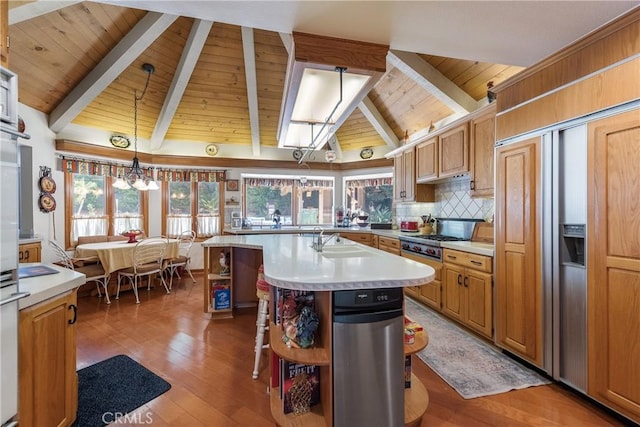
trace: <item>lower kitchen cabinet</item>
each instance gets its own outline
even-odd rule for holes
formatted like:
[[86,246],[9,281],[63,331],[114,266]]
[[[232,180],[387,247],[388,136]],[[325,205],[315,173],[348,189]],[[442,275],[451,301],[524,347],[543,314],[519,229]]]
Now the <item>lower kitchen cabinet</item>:
[[[491,257],[473,254],[449,249],[445,249],[444,253],[442,297],[442,310],[444,314],[487,337],[491,339],[493,330],[492,301],[492,261]],[[471,264],[474,268],[466,267]]]
[[378,249],[383,250],[383,251],[397,255],[400,255],[400,244],[399,239],[386,237],[378,236]]
[[41,426],[69,426],[74,422],[77,413],[78,395],[78,383],[76,369],[76,340],[77,292],[75,290],[19,311],[19,402],[18,417],[20,427]]
[[368,232],[359,233],[357,232],[339,232],[341,238],[344,238],[365,245],[375,247],[373,241],[372,234]]
[[402,256],[430,266],[434,269],[434,280],[426,284],[419,286],[405,288],[407,294],[432,308],[437,311],[442,311],[442,287],[441,283],[442,271],[442,263],[437,261],[431,260],[421,256],[408,253],[403,253]]
[[19,245],[19,254],[18,258],[20,263],[24,263],[41,262],[41,242],[35,242],[33,243],[25,243]]

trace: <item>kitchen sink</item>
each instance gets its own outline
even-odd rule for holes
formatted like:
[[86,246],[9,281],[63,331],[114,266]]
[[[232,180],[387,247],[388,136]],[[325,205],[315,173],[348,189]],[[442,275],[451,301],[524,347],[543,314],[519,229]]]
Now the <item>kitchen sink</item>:
[[348,258],[365,257],[369,257],[374,256],[374,253],[358,246],[354,244],[342,244],[338,245],[328,245],[323,248],[321,255],[326,258]]

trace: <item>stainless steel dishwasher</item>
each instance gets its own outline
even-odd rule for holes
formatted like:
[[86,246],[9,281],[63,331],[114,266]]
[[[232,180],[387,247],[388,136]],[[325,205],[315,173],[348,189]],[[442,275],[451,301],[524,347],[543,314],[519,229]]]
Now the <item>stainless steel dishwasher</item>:
[[404,361],[403,338],[403,288],[386,288],[337,291],[333,292],[333,337],[332,350],[334,427],[404,426]]

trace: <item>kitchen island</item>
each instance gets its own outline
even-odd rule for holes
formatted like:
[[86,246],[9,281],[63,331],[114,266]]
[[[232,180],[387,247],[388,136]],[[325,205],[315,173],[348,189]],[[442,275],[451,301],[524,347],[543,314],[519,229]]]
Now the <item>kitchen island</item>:
[[[311,411],[302,415],[284,414],[278,375],[272,371],[270,398],[272,414],[278,425],[334,426],[334,389],[338,385],[333,377],[332,347],[333,343],[333,293],[354,289],[369,290],[381,290],[421,285],[434,279],[434,270],[429,266],[344,239],[338,240],[334,236],[319,252],[312,247],[315,236],[305,236],[286,234],[263,234],[259,235],[217,236],[202,243],[205,253],[205,311],[212,312],[212,319],[225,312],[231,318],[235,303],[234,294],[248,295],[242,288],[254,291],[253,301],[255,306],[255,281],[258,266],[263,263],[265,278],[272,286],[272,299],[274,287],[279,288],[315,292],[315,309],[321,322],[313,349],[290,348],[282,343],[280,327],[272,317],[270,324],[271,359],[277,357],[293,362],[319,366],[321,379],[320,404],[312,407]],[[412,387],[405,389],[403,398],[405,425],[418,425],[428,406],[428,392],[416,377],[412,375]],[[427,345],[427,337],[410,346],[403,346],[401,329],[394,344],[402,348],[403,354],[412,354]],[[216,286],[229,301],[222,306],[217,306]],[[403,367],[399,365],[397,373],[376,372],[375,376],[403,376]],[[356,373],[363,377],[372,376],[371,372]],[[246,270],[253,270],[249,275]],[[230,271],[225,270],[224,263]]]

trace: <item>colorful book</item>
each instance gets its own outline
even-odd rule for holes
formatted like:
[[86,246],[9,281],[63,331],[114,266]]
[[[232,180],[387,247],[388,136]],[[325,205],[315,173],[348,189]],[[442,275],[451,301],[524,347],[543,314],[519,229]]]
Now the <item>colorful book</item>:
[[292,413],[301,414],[309,411],[311,407],[320,403],[320,378],[319,367],[314,365],[306,365],[288,361],[283,359],[281,373],[282,378],[281,385],[281,391],[284,414]]
[[230,294],[231,290],[228,283],[214,283],[211,287],[213,309],[216,310],[228,309],[231,308],[231,298]]

